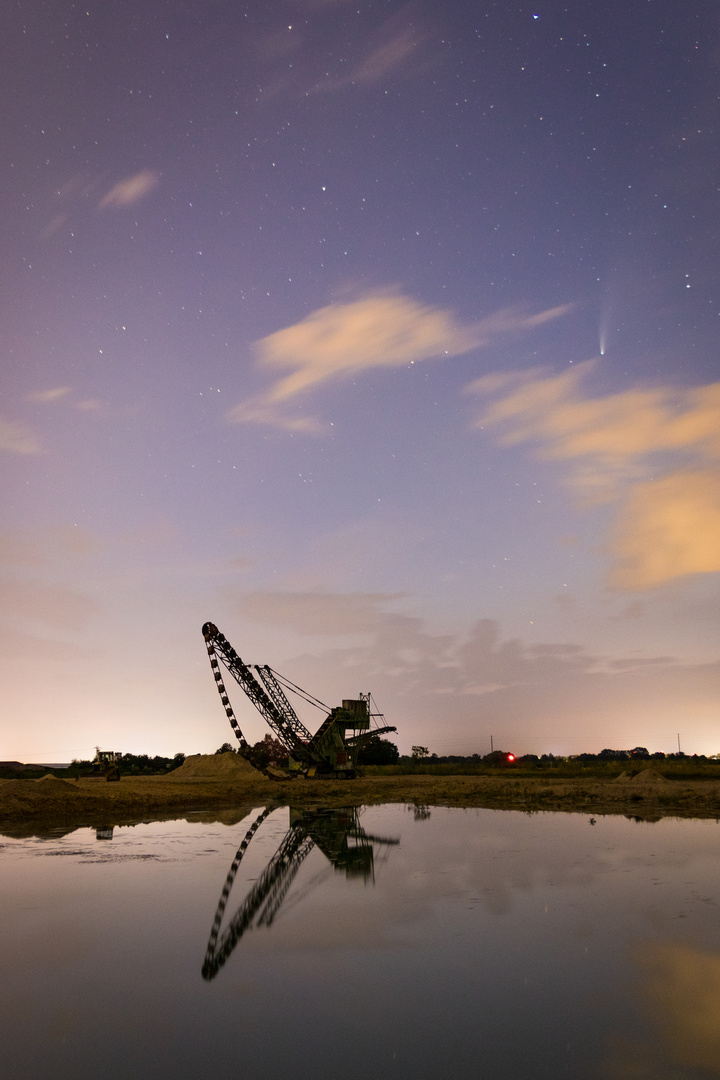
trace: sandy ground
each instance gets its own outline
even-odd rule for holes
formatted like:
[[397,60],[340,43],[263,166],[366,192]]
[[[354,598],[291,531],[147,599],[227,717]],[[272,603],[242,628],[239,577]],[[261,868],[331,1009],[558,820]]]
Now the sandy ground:
[[85,779],[74,782],[49,776],[36,780],[0,780],[0,833],[11,836],[38,835],[83,826],[102,826],[181,817],[187,812],[205,811],[209,820],[222,820],[245,812],[239,808],[261,805],[351,805],[389,803],[436,806],[485,807],[529,812],[546,811],[578,812],[592,815],[621,814],[652,821],[665,816],[720,818],[720,782],[709,780],[668,780],[651,768],[632,777],[621,775],[612,780],[517,778],[510,776],[454,776],[408,775],[375,776],[348,780],[311,780],[271,781],[234,754],[191,757],[168,777],[135,777],[113,782]]

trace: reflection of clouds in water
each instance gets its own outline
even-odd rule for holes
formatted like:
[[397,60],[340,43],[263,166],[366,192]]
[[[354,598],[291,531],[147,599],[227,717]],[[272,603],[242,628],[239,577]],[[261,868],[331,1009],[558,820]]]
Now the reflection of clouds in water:
[[609,1053],[600,1074],[610,1080],[689,1080],[693,1077],[720,1077],[720,954],[675,943],[647,943],[636,950],[635,959],[643,975],[638,989],[641,1006],[654,1023],[653,1039],[646,1041],[614,1037],[610,1040]]
[[655,944],[645,946],[639,951],[638,959],[645,976],[641,994],[655,1021],[671,1058],[678,1064],[708,1070],[714,1075],[720,1076],[720,955],[677,944]]

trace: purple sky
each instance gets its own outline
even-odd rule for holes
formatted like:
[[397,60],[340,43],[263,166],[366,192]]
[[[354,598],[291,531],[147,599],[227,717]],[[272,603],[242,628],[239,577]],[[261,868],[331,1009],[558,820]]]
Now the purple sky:
[[[720,294],[718,93],[720,34],[714,7],[698,0],[624,0],[509,6],[505,3],[311,0],[126,0],[122,3],[12,0],[0,17],[1,155],[2,512],[0,758],[46,761],[92,756],[95,745],[138,753],[208,752],[232,737],[207,662],[200,626],[212,619],[247,662],[268,663],[330,705],[370,689],[406,752],[417,742],[440,754],[489,751],[573,753],[642,744],[656,751],[720,752],[720,647],[717,634],[720,560]],[[250,742],[265,734],[263,722],[237,687],[231,697]]]

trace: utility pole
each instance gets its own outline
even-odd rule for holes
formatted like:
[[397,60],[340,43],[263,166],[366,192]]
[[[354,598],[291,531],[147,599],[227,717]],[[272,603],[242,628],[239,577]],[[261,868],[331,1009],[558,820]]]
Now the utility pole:
[[678,732],[677,736],[678,746],[678,753],[681,753],[680,740],[680,736]]
[[491,753],[495,752],[494,751],[493,742],[493,737],[491,734]]

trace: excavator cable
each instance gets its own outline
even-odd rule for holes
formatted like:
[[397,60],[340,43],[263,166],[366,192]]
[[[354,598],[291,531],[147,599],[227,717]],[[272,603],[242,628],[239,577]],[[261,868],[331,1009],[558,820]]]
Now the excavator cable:
[[330,711],[330,707],[306,691],[299,687],[286,677],[281,675],[266,664],[265,669],[271,671],[276,680],[301,697],[308,703],[327,712]]

